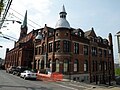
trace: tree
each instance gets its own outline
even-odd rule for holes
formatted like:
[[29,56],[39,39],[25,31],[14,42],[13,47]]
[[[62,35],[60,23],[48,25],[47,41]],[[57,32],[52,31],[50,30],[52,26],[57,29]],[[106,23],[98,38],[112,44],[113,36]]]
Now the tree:
[[1,18],[1,14],[4,8],[4,0],[0,0],[0,16]]
[[115,75],[120,76],[120,68],[116,68],[115,71]]

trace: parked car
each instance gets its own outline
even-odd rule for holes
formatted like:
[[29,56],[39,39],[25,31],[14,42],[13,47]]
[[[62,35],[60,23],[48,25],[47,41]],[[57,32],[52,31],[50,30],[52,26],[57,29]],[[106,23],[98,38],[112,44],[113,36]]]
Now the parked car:
[[11,66],[5,70],[7,71],[5,72],[9,73],[13,73],[13,72],[16,68],[16,66]]
[[34,72],[29,70],[26,70],[20,74],[20,77],[26,79],[36,79],[37,75],[38,74]]
[[120,85],[120,76],[116,76],[115,78],[117,86],[118,85]]
[[15,70],[14,68],[13,75],[15,75],[20,76],[20,73],[24,72],[27,68],[26,67],[18,66]]

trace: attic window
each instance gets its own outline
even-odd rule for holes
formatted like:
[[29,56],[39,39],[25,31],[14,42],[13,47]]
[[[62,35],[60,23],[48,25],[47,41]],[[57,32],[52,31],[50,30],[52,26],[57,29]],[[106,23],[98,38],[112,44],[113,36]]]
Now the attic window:
[[75,35],[78,35],[77,31],[76,33],[75,31]]
[[105,44],[109,43],[108,42],[107,39],[104,39],[103,42]]
[[80,31],[79,30],[78,34],[81,38],[82,35],[82,32]]
[[68,32],[64,35],[68,36]]
[[51,32],[48,33],[50,37],[51,36],[54,34]]
[[57,36],[60,34],[56,33],[56,37]]

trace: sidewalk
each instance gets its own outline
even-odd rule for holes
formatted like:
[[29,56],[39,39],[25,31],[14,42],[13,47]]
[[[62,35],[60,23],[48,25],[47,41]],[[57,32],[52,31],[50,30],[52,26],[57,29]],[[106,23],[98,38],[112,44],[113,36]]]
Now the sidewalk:
[[66,79],[62,80],[65,82],[77,83],[75,84],[79,85],[78,84],[89,88],[84,89],[86,90],[120,90],[120,85],[116,85],[116,83],[114,81],[113,84],[112,86],[110,86],[107,84],[108,85],[102,84],[98,84],[98,85],[91,83],[90,84],[81,82],[71,81],[70,81]]
[[89,90],[120,90],[120,87],[112,87],[110,88],[98,88],[92,89],[94,88],[90,89],[86,89]]

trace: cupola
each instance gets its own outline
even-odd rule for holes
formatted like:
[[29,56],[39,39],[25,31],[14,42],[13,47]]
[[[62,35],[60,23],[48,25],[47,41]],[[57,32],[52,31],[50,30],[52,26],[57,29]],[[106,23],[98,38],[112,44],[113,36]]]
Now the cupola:
[[60,15],[60,19],[58,20],[56,24],[55,29],[60,28],[66,28],[70,29],[70,25],[68,21],[67,22],[66,17],[67,13],[66,13],[64,5],[63,4],[62,11],[58,14]]

